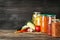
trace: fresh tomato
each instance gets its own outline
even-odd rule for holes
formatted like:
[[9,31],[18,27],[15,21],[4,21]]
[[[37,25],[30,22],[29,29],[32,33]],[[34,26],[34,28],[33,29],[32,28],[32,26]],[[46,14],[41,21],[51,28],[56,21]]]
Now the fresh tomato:
[[40,26],[35,26],[35,28],[36,32],[40,32]]

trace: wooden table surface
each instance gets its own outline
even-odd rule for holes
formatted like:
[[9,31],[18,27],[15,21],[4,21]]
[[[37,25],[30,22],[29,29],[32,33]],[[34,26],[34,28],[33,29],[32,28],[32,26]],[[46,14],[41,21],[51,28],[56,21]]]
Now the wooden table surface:
[[16,30],[0,30],[0,40],[60,40],[60,38],[54,38],[43,33],[37,32],[32,32],[20,33],[16,33],[15,34]]

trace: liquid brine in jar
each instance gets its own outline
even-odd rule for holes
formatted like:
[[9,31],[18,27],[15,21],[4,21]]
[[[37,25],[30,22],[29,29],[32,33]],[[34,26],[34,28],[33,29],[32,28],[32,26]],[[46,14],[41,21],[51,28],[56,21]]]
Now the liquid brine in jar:
[[[41,26],[40,26],[41,25],[41,15],[40,12],[35,12],[35,14],[33,14],[33,17],[32,19],[36,29],[37,29],[36,31],[38,32],[40,32],[41,29]],[[39,28],[37,29],[37,28]],[[39,29],[39,31],[38,30]],[[35,17],[34,17],[35,16]]]
[[40,26],[41,24],[42,17],[41,14],[38,14],[36,18],[36,22],[35,25],[36,25]]
[[34,12],[32,17],[32,21],[35,25],[37,15],[41,12]]

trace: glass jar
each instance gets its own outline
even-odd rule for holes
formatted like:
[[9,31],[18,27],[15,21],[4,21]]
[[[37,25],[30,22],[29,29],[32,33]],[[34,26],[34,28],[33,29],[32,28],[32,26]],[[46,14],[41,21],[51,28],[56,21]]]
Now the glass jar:
[[32,17],[32,21],[35,25],[37,15],[41,13],[39,12],[34,12]]
[[40,29],[39,31],[35,30],[38,32],[40,32],[41,29],[41,28],[40,24],[41,26],[41,20],[42,18],[40,12],[35,12],[35,15],[34,13],[32,19],[35,26],[35,28],[36,28]]
[[56,20],[56,14],[51,14],[52,16],[52,23],[54,19],[55,23],[56,22],[55,18]]
[[47,34],[51,36],[52,34],[52,20],[55,20],[56,18],[56,14],[52,13],[53,14],[50,13],[48,14],[47,15],[48,19],[48,23]]
[[47,33],[48,21],[48,19],[47,14],[42,14],[42,23],[41,28],[41,32]]
[[52,32],[52,15],[50,14],[47,15],[48,19],[48,23],[47,34],[51,36]]
[[52,23],[52,37],[60,37],[60,19],[54,19]]

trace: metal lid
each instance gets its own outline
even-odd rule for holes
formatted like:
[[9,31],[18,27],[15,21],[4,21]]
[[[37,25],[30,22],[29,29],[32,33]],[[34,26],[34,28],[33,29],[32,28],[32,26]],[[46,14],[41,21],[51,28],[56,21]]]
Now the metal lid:
[[42,12],[33,12],[36,14],[40,14]]
[[47,16],[47,14],[40,14],[43,16]]
[[60,22],[60,19],[52,19],[53,22]]

